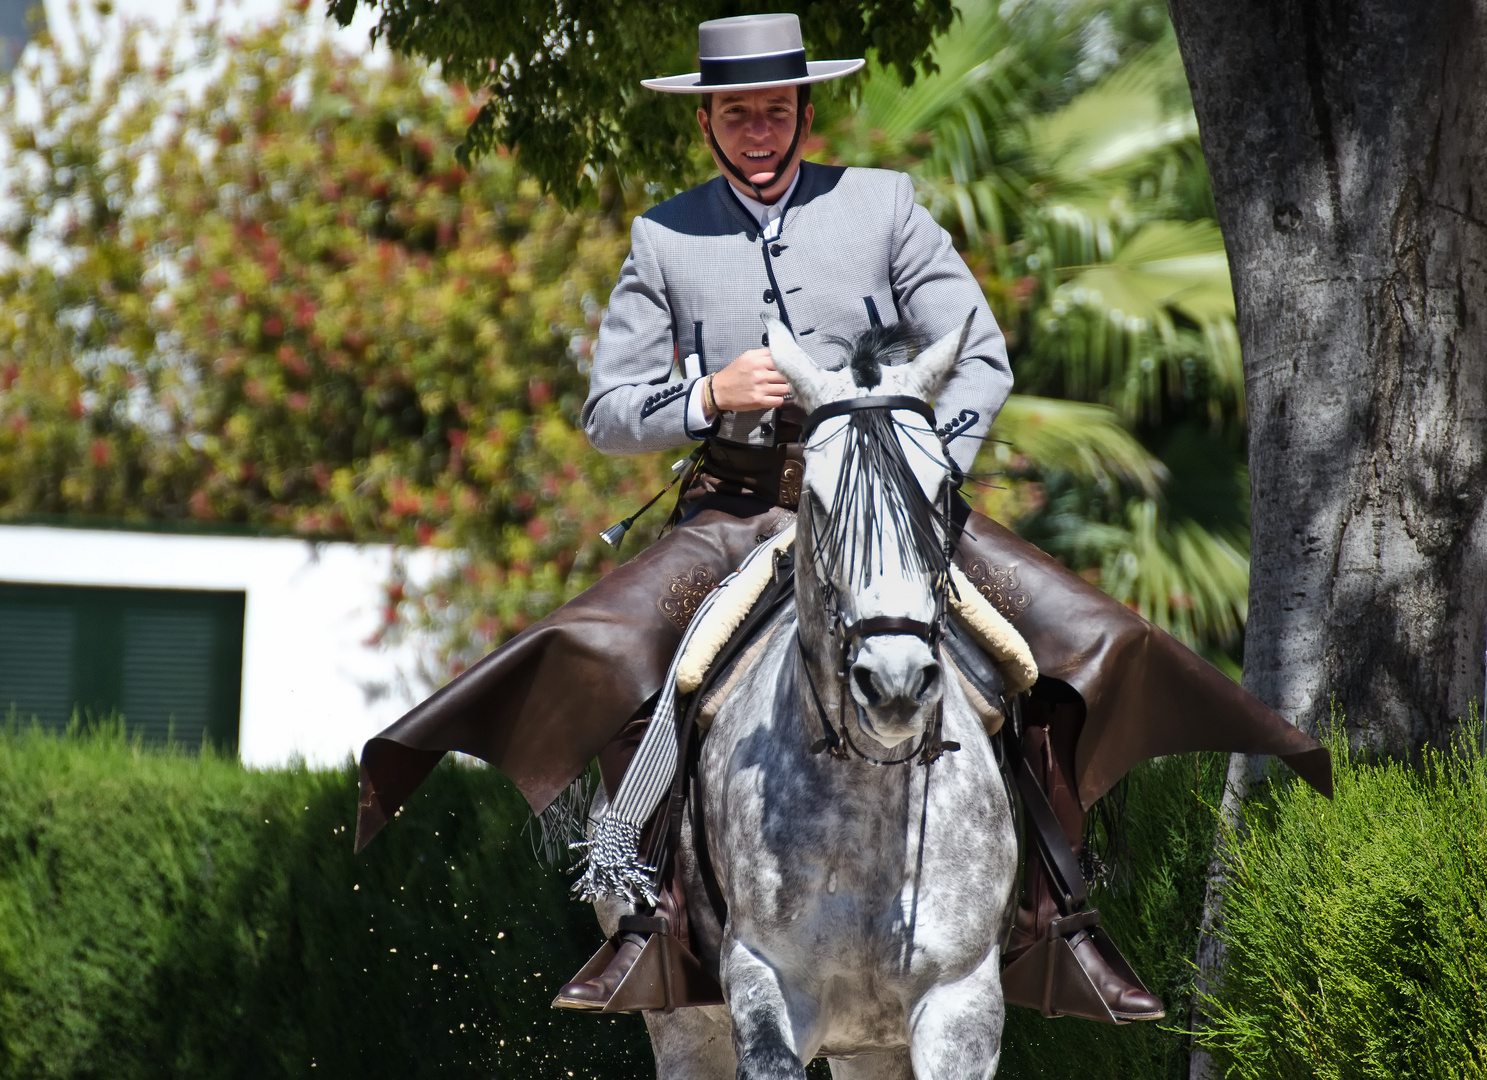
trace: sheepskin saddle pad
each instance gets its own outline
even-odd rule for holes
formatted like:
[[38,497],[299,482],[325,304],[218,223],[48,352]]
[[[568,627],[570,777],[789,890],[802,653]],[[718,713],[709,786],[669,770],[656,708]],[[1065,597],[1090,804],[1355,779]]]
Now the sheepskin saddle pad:
[[[676,691],[688,695],[704,685],[714,662],[769,585],[775,566],[774,552],[789,550],[794,541],[797,528],[794,523],[763,543],[739,571],[718,587],[718,594],[700,617],[705,621],[690,633],[676,669]],[[1030,689],[1039,673],[1027,642],[953,563],[950,613],[960,630],[996,665],[1008,696]],[[779,622],[748,645],[723,677],[714,681],[698,714],[701,726],[708,726],[739,677],[768,642]],[[969,679],[948,653],[945,657],[989,733],[994,733],[1003,720],[999,702],[991,701],[974,679]]]

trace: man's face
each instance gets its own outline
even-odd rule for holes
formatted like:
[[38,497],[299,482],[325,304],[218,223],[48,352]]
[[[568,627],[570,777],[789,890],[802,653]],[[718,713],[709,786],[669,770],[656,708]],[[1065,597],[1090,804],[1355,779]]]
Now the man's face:
[[[799,153],[793,155],[788,167],[780,171],[781,162],[794,137],[797,117],[797,87],[785,87],[716,94],[713,99],[711,114],[699,107],[698,118],[704,137],[711,131],[724,155],[758,186],[767,201],[773,201],[787,189],[799,166]],[[807,103],[802,117],[801,142],[808,137],[814,109]],[[717,150],[712,151],[719,168],[732,183],[733,178],[718,160]]]

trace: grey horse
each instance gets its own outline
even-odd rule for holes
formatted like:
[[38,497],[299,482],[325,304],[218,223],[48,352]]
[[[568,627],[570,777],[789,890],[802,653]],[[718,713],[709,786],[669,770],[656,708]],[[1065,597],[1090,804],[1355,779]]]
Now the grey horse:
[[[880,406],[827,416],[809,433],[795,549],[795,608],[778,617],[765,647],[718,713],[702,747],[697,779],[706,841],[728,914],[719,927],[697,874],[693,835],[684,836],[680,858],[697,936],[718,955],[727,1006],[647,1014],[661,1080],[803,1080],[805,1063],[825,1055],[837,1080],[990,1078],[997,1067],[1004,1011],[999,975],[1001,950],[1014,901],[1017,844],[1009,801],[982,722],[934,647],[948,580],[944,514],[936,512],[950,468],[925,409]],[[766,319],[773,359],[805,410],[861,398],[931,401],[954,366],[963,334],[956,332],[895,367],[870,340],[858,342],[850,363],[836,373],[816,367],[782,324]]]

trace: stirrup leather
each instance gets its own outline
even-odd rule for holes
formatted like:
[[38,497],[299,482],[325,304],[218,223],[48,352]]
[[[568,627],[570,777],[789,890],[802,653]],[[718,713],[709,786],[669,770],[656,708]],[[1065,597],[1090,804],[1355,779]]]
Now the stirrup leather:
[[1052,919],[1046,936],[1034,944],[1003,969],[1001,978],[1005,1001],[1010,1004],[1039,1009],[1044,1017],[1072,1016],[1117,1025],[1133,1022],[1113,1013],[1080,961],[1074,947],[1081,935],[1087,936],[1100,956],[1115,974],[1145,993],[1147,989],[1100,925],[1098,909],[1089,909],[1072,915]]
[[[594,1012],[613,1013],[659,1010],[669,1012],[681,1007],[724,1004],[721,989],[715,977],[707,972],[683,942],[671,934],[668,920],[663,916],[626,915],[621,917],[616,935],[607,940],[570,982],[583,982],[599,977],[614,958],[624,934],[631,933],[645,935],[647,939],[639,956],[620,982],[608,1002]],[[558,997],[551,1004],[556,1008],[567,1008]]]

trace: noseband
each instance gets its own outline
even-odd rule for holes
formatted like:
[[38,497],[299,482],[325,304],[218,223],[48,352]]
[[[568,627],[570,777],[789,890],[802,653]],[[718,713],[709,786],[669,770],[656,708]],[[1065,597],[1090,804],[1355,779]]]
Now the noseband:
[[[947,607],[945,593],[949,585],[947,573],[937,585],[935,622],[931,624],[903,617],[875,616],[846,625],[832,596],[835,587],[823,584],[834,633],[839,635],[841,654],[838,675],[843,681],[843,695],[851,696],[846,685],[846,655],[851,644],[876,635],[908,635],[920,638],[937,654]],[[853,741],[847,724],[843,722],[839,733],[829,719],[810,672],[810,659],[797,625],[796,637],[811,695],[823,728],[823,737],[811,747],[813,754],[829,750],[834,757],[847,758],[847,748],[873,765],[900,765],[916,759],[927,765],[947,751],[959,750],[959,744],[941,740],[943,701],[937,709],[934,721],[926,727],[918,742],[904,757],[880,760],[862,752]],[[933,409],[920,398],[895,395],[877,395],[843,400],[823,405],[810,413],[802,427],[801,442],[807,444],[820,424],[830,418],[868,411],[889,415],[897,409],[913,412],[926,420],[932,433],[936,429]],[[947,484],[944,520],[947,527],[943,560],[949,563],[948,503],[949,489]],[[814,557],[819,563],[821,547],[818,536],[813,536]],[[863,707],[854,700],[860,724],[864,721]],[[818,564],[817,571],[824,584],[827,576]]]

